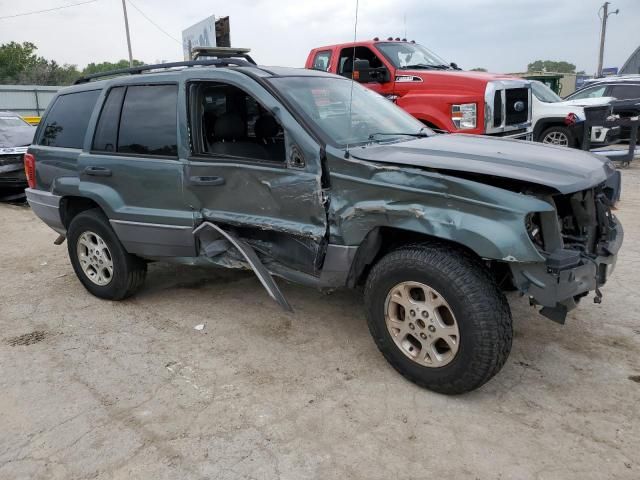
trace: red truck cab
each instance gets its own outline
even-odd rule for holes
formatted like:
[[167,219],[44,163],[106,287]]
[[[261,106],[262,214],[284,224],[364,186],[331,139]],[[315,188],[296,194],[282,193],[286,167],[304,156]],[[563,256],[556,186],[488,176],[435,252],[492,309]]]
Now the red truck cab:
[[460,70],[455,64],[450,64],[418,43],[389,38],[383,42],[377,38],[370,41],[355,42],[316,48],[310,52],[304,67],[338,74],[355,80],[392,100],[426,125],[432,128],[449,132],[531,138],[531,90],[529,82],[505,75]]

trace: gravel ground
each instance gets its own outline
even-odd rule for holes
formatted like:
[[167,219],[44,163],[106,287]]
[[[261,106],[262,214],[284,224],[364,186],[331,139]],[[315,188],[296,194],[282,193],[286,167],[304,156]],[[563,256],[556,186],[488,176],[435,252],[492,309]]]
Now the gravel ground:
[[441,396],[411,385],[387,365],[368,334],[359,293],[338,292],[328,295],[294,285],[282,286],[296,313],[282,313],[250,273],[152,264],[145,288],[135,298],[119,303],[104,302],[86,293],[72,272],[64,247],[53,246],[54,234],[25,207],[0,204],[0,246],[0,479],[322,479],[343,478],[570,479],[640,479],[640,284],[640,247],[634,243],[640,234],[640,165],[623,171],[623,198],[617,213],[625,226],[626,238],[616,272],[604,289],[604,303],[595,306],[588,297],[562,327],[540,316],[521,297],[510,296],[515,322],[514,350],[502,372],[480,390],[460,397]]

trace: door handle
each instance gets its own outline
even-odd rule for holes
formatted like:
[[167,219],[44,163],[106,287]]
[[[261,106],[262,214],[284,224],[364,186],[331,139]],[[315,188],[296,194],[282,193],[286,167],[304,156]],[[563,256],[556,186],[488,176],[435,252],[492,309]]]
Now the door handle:
[[193,176],[189,178],[191,185],[202,186],[220,186],[225,184],[225,178],[218,176]]
[[84,174],[92,176],[109,177],[112,175],[112,171],[110,169],[103,167],[93,166],[89,166],[84,169]]

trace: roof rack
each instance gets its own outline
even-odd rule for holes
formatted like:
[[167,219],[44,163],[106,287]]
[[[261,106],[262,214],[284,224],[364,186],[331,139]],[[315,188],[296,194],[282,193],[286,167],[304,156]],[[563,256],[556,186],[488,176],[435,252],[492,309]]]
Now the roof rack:
[[191,59],[196,60],[201,57],[209,57],[221,59],[222,58],[241,58],[255,65],[257,64],[248,53],[252,50],[249,48],[221,47],[199,46],[191,47]]
[[224,67],[233,65],[236,66],[245,66],[254,67],[256,64],[244,59],[230,58],[224,59],[197,60],[145,65],[136,67],[114,70],[85,76],[77,79],[74,83],[74,85],[91,82],[89,81],[100,78],[127,74],[134,75],[153,70],[168,69],[180,67],[209,66]]

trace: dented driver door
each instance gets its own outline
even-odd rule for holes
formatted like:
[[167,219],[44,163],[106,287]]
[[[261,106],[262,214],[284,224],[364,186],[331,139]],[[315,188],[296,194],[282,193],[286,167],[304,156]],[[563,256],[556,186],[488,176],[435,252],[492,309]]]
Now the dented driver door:
[[327,231],[327,216],[321,181],[320,146],[277,101],[259,84],[243,74],[232,72],[219,72],[217,80],[190,82],[184,86],[184,98],[188,106],[191,144],[185,152],[184,190],[186,199],[193,211],[196,225],[204,220],[213,223],[251,246],[269,270],[288,269],[316,276],[323,258]]

